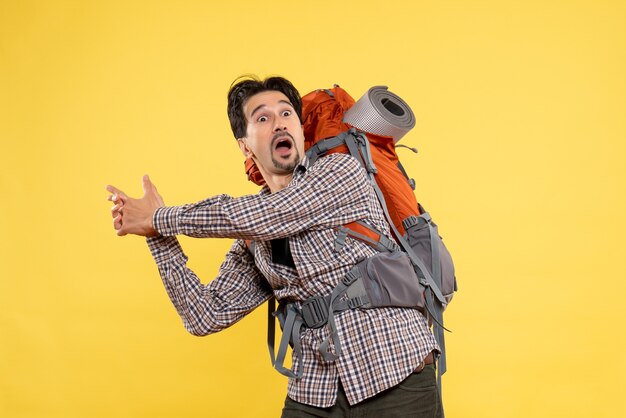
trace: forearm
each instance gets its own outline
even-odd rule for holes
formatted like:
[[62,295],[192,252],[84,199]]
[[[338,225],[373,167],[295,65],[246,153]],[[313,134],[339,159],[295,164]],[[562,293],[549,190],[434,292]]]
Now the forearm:
[[[220,331],[232,325],[271,296],[267,289],[259,285],[257,279],[248,277],[235,278],[237,273],[231,270],[226,272],[228,284],[221,283],[225,279],[219,277],[208,285],[203,285],[195,273],[187,267],[187,258],[175,237],[156,237],[146,239],[151,252],[157,264],[158,269],[168,295],[184,323],[185,328],[193,335],[206,335]],[[251,284],[245,285],[250,280]],[[242,269],[241,275],[245,274]]]

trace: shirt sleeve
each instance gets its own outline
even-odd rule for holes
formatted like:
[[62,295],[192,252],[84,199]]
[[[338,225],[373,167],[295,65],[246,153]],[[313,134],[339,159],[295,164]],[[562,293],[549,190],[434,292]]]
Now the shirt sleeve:
[[217,277],[207,285],[203,285],[193,271],[186,266],[188,258],[183,252],[176,237],[160,237],[147,238],[148,245],[156,263],[167,293],[183,321],[186,329],[194,335],[207,335],[227,328],[238,321],[272,296],[272,289],[255,267],[253,259],[243,241],[235,241],[221,266]]
[[301,176],[284,189],[275,193],[260,195],[252,195],[236,198],[226,195],[220,195],[189,205],[159,208],[154,214],[153,223],[156,230],[163,236],[182,234],[195,237],[220,237],[263,241],[290,236],[306,230],[328,229],[365,218],[368,214],[367,200],[371,189],[364,170],[353,157],[343,154],[333,154],[320,159]]

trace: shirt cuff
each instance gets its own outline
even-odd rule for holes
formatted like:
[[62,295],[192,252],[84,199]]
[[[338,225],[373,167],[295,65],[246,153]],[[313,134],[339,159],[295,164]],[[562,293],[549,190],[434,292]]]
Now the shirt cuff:
[[174,206],[172,207],[161,207],[156,210],[153,216],[153,227],[160,235],[167,236],[175,236],[178,232],[178,219],[182,209],[181,207]]
[[146,240],[150,251],[157,265],[162,264],[177,256],[184,255],[183,251],[176,237],[157,236],[153,237],[148,237]]

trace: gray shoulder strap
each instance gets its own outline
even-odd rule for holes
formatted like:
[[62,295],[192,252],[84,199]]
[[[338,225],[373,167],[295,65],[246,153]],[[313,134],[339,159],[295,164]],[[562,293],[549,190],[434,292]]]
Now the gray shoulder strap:
[[308,158],[311,165],[319,158],[324,155],[330,150],[340,145],[344,144],[346,132],[340,134],[340,135],[319,141],[312,145],[306,152]]

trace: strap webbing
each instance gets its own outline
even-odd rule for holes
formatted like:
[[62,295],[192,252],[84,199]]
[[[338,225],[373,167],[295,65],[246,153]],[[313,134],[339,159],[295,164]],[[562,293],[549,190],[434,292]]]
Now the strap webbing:
[[360,233],[348,226],[343,226],[339,228],[338,237],[336,241],[338,240],[340,235],[346,235],[364,242],[381,252],[392,252],[399,249],[396,243],[385,236],[376,229],[362,222],[358,221],[356,222],[363,227],[368,229],[378,235],[378,240],[375,240],[368,236]]
[[348,235],[348,229],[344,227],[340,227],[337,233],[335,240],[334,252],[340,252],[345,244],[345,240]]
[[[288,369],[284,366],[284,362],[291,339],[293,343],[293,351],[296,356],[301,358],[301,349],[299,336],[302,325],[302,319],[295,307],[291,305],[287,305],[286,309],[287,313],[279,346],[278,352],[275,358],[274,345],[275,320],[273,312],[268,315],[268,345],[273,367],[280,373],[288,377],[298,379],[303,376],[303,367],[302,364],[296,374],[293,369]],[[270,304],[270,306],[274,305],[273,300]],[[271,339],[270,336],[270,328],[271,330]],[[272,311],[272,307],[268,310]]]
[[[344,279],[334,288],[331,294],[329,304],[328,318],[329,334],[322,342],[319,347],[319,350],[326,362],[327,361],[333,361],[339,358],[342,352],[341,343],[338,337],[338,331],[336,327],[334,315],[335,312],[339,312],[350,308],[348,301],[339,301],[337,298],[342,295],[357,277],[353,276],[352,280],[350,281]],[[330,341],[333,341],[335,354],[330,351]]]
[[268,322],[267,337],[267,341],[271,362],[273,366],[275,363],[275,347],[274,349],[275,341],[275,298],[273,295],[268,301]]
[[[356,223],[378,235],[378,243],[377,241],[378,246],[384,249],[380,251],[387,251],[391,252],[399,250],[397,243],[393,240],[388,238],[380,231],[374,227],[369,225],[364,222],[359,220]],[[358,232],[351,229],[351,231]],[[350,230],[349,225],[351,224],[348,224],[348,227]]]
[[361,154],[358,149],[357,144],[355,140],[355,134],[353,133],[353,129],[352,129],[346,133],[348,134],[345,138],[345,143],[348,148],[350,155],[354,157],[360,163],[362,167],[364,167],[369,175],[371,174],[371,170],[373,166],[373,162],[369,163],[364,159],[364,155]]
[[[399,169],[402,173],[406,179],[412,190],[415,190],[416,186],[415,180],[409,177],[400,161],[398,161],[397,165]],[[396,145],[396,149],[399,146],[401,145]]]
[[318,141],[307,150],[306,154],[309,160],[309,164],[313,165],[318,158],[322,156],[328,151],[340,145],[344,144],[344,138],[346,135],[346,131],[338,136]]
[[[443,324],[442,311],[435,308],[432,292],[425,292],[426,306],[428,312],[433,316],[438,317],[433,325],[433,332],[440,349],[440,354],[437,359],[437,384],[440,400],[442,403],[442,376],[447,369],[445,350],[445,339],[443,333]],[[440,326],[436,323],[441,322]]]
[[432,267],[433,278],[438,287],[441,289],[442,285],[443,285],[442,280],[441,263],[440,256],[440,248],[438,244],[438,240],[436,236],[437,232],[431,221],[429,213],[426,213],[420,216],[428,217],[427,222],[429,229],[431,248],[431,255],[432,259],[431,263]]

